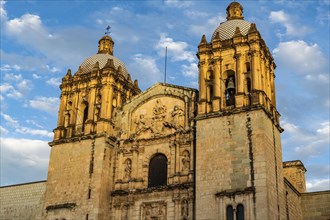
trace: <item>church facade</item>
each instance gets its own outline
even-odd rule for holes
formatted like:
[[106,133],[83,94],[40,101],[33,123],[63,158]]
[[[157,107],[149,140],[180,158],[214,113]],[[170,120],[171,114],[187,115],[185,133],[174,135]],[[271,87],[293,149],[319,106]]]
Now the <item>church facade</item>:
[[39,187],[37,203],[30,204],[31,209],[22,209],[14,204],[6,205],[3,201],[9,201],[11,193],[21,186],[1,187],[2,198],[1,217],[15,219],[28,215],[30,219],[67,220],[71,219],[160,220],[224,219],[228,220],[259,219],[329,219],[330,192],[306,193],[304,165],[298,160],[283,163],[282,159],[280,115],[276,108],[276,95],[274,81],[276,64],[256,25],[244,20],[242,6],[234,1],[227,8],[227,20],[218,26],[210,41],[203,35],[198,47],[199,71],[199,90],[159,82],[142,93],[137,80],[133,81],[123,63],[113,55],[114,42],[108,34],[99,40],[98,53],[87,58],[73,75],[70,69],[62,80],[60,102],[57,126],[54,130],[54,140],[50,142],[51,150],[47,181],[35,183]]

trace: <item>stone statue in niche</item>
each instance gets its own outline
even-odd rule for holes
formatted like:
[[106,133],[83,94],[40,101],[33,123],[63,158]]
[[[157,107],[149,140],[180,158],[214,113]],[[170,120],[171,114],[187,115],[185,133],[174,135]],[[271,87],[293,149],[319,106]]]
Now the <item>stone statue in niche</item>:
[[184,151],[182,155],[182,172],[189,172],[190,168],[190,153],[188,151]]
[[131,177],[132,167],[132,163],[130,159],[127,159],[125,162],[125,177],[123,178],[128,179],[132,178]]
[[68,127],[70,123],[70,115],[69,111],[66,111],[65,115],[64,118],[65,116],[64,121],[64,127]]
[[182,199],[181,206],[181,219],[184,220],[188,220],[189,212],[189,203],[185,198],[183,201]]
[[163,202],[158,202],[154,203],[150,203],[144,204],[142,206],[142,219],[145,220],[165,220],[166,218],[166,204]]
[[173,124],[178,128],[180,127],[180,128],[184,127],[182,125],[184,121],[184,111],[177,105],[175,105],[173,111],[171,112],[172,120]]

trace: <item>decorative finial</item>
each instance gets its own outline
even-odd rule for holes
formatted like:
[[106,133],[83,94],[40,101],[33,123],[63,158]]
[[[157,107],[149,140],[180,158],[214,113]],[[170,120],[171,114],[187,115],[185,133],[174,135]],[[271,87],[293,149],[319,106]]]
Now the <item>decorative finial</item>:
[[106,34],[108,36],[109,36],[111,27],[108,25],[106,29],[105,35]]
[[235,2],[230,3],[227,8],[226,11],[227,9],[227,20],[240,19],[244,19],[243,14],[243,8],[238,2],[234,1]]

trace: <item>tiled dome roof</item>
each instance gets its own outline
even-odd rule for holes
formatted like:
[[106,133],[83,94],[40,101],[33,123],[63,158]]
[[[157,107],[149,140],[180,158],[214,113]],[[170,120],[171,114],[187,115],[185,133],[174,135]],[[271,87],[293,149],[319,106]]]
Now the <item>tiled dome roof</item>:
[[212,36],[212,41],[218,31],[220,39],[221,40],[225,40],[233,38],[234,35],[236,30],[236,27],[239,27],[240,31],[243,36],[247,35],[249,28],[250,30],[251,23],[246,21],[242,19],[235,19],[231,20],[228,20],[224,22],[220,23],[221,24],[217,27]]
[[81,73],[87,73],[91,72],[96,62],[99,62],[99,68],[102,69],[105,65],[107,63],[108,59],[112,59],[114,64],[115,68],[118,68],[118,66],[121,66],[124,77],[127,78],[128,76],[128,72],[123,62],[121,61],[117,58],[109,54],[96,54],[94,55],[93,55],[84,60],[80,67],[81,69]]

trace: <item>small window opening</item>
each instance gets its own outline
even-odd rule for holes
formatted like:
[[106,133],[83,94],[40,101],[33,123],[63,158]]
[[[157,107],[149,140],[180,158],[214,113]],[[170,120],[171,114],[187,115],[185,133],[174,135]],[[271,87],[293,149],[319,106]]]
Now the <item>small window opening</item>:
[[84,132],[85,128],[85,124],[88,117],[88,103],[85,103],[85,107],[83,113],[82,129],[82,132]]
[[226,209],[226,220],[234,220],[233,208],[232,205],[228,205]]
[[246,67],[246,72],[250,72],[251,67],[250,69],[250,63],[248,62],[245,63]]
[[236,220],[244,220],[244,206],[242,204],[238,204],[240,205],[237,205],[236,214]]
[[207,88],[207,102],[211,102],[214,98],[214,93],[212,84],[211,86],[210,84]]

